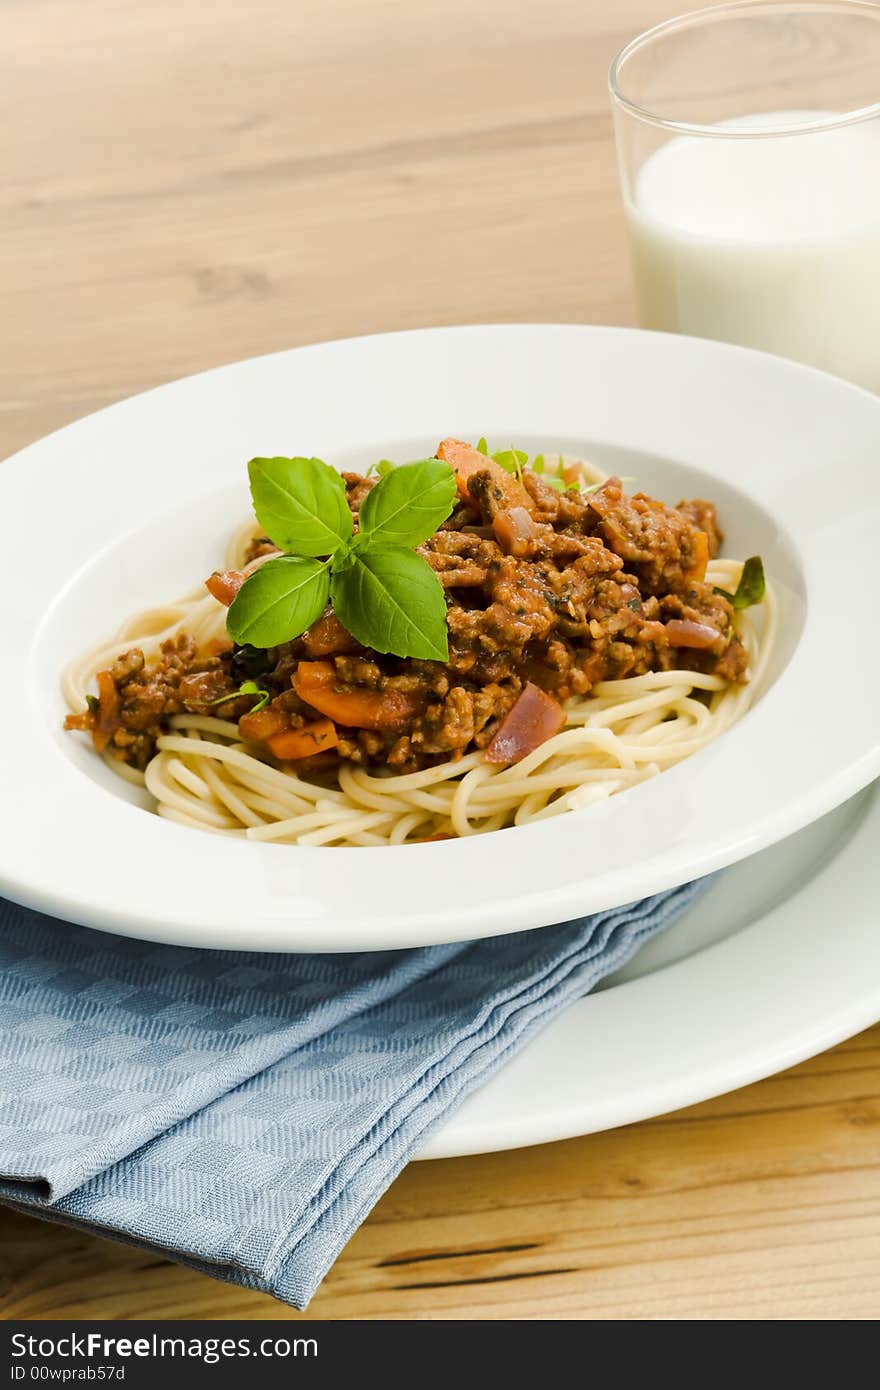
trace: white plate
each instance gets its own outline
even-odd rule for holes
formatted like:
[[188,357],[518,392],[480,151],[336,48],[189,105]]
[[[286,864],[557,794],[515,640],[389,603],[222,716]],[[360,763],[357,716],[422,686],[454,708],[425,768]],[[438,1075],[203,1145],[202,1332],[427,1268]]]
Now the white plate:
[[751,1083],[820,1052],[879,1020],[880,1010],[880,790],[880,783],[807,829],[731,869],[674,926],[652,941],[598,992],[569,1007],[492,1080],[469,1098],[417,1156],[425,1159],[512,1148],[594,1132],[661,1114]]
[[[856,792],[880,771],[876,702],[880,649],[871,639],[876,539],[880,525],[880,399],[802,366],[727,345],[620,329],[537,325],[438,329],[326,344],[232,365],[123,402],[33,445],[0,468],[0,532],[4,562],[3,679],[0,683],[1,891],[51,913],[117,932],[204,946],[289,950],[335,950],[422,944],[535,926],[632,900],[745,857],[805,825]],[[629,475],[660,496],[707,495],[719,501],[730,554],[762,553],[783,604],[771,686],[739,725],[700,754],[654,780],[585,810],[532,826],[467,840],[383,849],[308,849],[221,839],[142,813],[84,742],[62,732],[58,672],[67,658],[111,630],[128,611],[184,592],[217,564],[226,532],[247,510],[244,463],[253,453],[313,452],[342,467],[425,454],[448,432],[581,453]]]

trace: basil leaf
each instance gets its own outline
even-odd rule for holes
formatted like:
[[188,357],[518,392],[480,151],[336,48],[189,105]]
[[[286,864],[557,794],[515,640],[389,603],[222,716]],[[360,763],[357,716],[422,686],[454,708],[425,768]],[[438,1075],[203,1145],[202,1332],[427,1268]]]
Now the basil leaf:
[[248,468],[255,514],[269,539],[282,550],[309,557],[330,555],[352,535],[353,523],[342,478],[333,468],[317,458],[257,458],[249,461]]
[[719,586],[713,586],[713,591],[730,602],[735,611],[740,611],[761,602],[765,596],[766,584],[761,556],[752,556],[745,561],[736,590],[733,594]]
[[372,545],[377,543],[383,546],[416,546],[433,534],[452,511],[456,489],[454,474],[447,463],[432,458],[403,465],[393,469],[364,498],[359,511],[359,534]]
[[330,585],[329,567],[316,559],[284,556],[264,563],[244,582],[228,610],[227,629],[234,641],[264,648],[276,646],[300,635],[321,615],[327,603]]
[[760,556],[753,556],[745,560],[740,579],[732,599],[732,603],[735,610],[739,611],[761,602],[765,596],[766,585],[763,564]]
[[362,644],[379,652],[439,661],[448,661],[448,640],[445,596],[440,581],[425,559],[413,551],[394,546],[381,549],[354,548],[351,567],[332,576],[331,597],[336,615],[345,628]]

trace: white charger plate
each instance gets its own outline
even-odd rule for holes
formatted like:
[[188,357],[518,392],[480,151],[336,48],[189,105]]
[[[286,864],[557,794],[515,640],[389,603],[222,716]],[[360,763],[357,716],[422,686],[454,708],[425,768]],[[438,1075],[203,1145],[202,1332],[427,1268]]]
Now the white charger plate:
[[[503,933],[618,905],[740,860],[799,829],[851,796],[880,772],[876,694],[880,649],[869,638],[880,505],[880,399],[806,367],[727,345],[623,329],[528,325],[437,329],[325,344],[240,363],[172,384],[97,413],[25,450],[0,468],[0,528],[5,566],[0,761],[0,892],[49,912],[110,931],[191,945],[272,950],[341,950],[406,946]],[[701,753],[655,779],[598,805],[543,823],[473,839],[382,849],[309,849],[222,839],[147,815],[81,739],[62,733],[58,671],[71,656],[111,631],[129,611],[176,597],[216,567],[227,532],[248,510],[244,463],[253,453],[315,453],[340,467],[424,455],[447,433],[584,454],[671,501],[702,493],[719,501],[730,554],[762,553],[781,601],[782,621],[768,688],[740,724]]]
[[513,1148],[586,1134],[662,1114],[751,1083],[819,1053],[880,1020],[880,782],[800,833],[727,870],[698,902],[668,930],[647,944],[622,971],[560,1015],[486,1085],[473,1093],[417,1156],[428,1159]]

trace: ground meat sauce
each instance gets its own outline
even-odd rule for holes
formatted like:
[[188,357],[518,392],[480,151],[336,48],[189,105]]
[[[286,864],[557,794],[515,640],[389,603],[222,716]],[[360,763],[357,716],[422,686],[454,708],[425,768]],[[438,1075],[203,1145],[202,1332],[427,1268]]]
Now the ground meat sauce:
[[[101,752],[106,747],[117,758],[143,770],[155,751],[155,739],[166,730],[169,717],[186,712],[214,712],[214,701],[238,689],[241,680],[233,676],[233,653],[200,656],[192,639],[184,633],[177,638],[163,643],[158,657],[147,665],[142,650],[135,648],[121,655],[109,670],[109,681],[99,681],[100,697],[91,700],[86,713],[67,716],[66,728],[91,730]],[[236,717],[247,712],[254,702],[252,696],[239,696],[223,703],[223,717]]]
[[[745,679],[746,653],[733,629],[731,604],[704,580],[705,567],[723,539],[712,502],[697,499],[669,507],[644,494],[627,495],[614,476],[593,493],[558,492],[527,468],[521,478],[530,507],[512,507],[488,468],[468,477],[466,496],[439,530],[419,548],[440,579],[448,606],[449,664],[382,655],[361,648],[330,610],[299,639],[267,652],[244,646],[201,655],[186,634],[163,644],[159,657],[147,664],[137,648],[123,655],[99,680],[99,696],[85,713],[68,717],[68,727],[91,730],[98,746],[138,768],[145,767],[170,716],[186,711],[243,721],[242,736],[263,737],[262,731],[309,729],[325,712],[310,706],[292,686],[299,667],[328,675],[340,712],[353,711],[352,695],[379,694],[406,712],[405,727],[349,727],[336,717],[337,747],[299,765],[331,765],[339,757],[368,766],[410,771],[487,746],[529,681],[559,701],[586,694],[597,682],[675,668],[712,672],[733,683]],[[345,473],[346,494],[354,517],[375,479]],[[242,681],[252,679],[270,694],[269,708],[251,716],[256,696],[237,694]],[[245,561],[261,558],[275,549],[264,536],[249,546]]]

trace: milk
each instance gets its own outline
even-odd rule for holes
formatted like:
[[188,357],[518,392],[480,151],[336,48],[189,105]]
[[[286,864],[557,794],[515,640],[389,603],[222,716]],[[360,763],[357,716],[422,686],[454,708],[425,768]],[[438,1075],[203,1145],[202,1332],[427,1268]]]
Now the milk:
[[[675,137],[648,158],[641,168],[627,206],[640,319],[644,326],[745,344],[805,361],[880,392],[880,122],[875,120],[816,133],[749,139]],[[791,124],[826,118],[827,112],[777,112],[724,123],[731,126]]]

